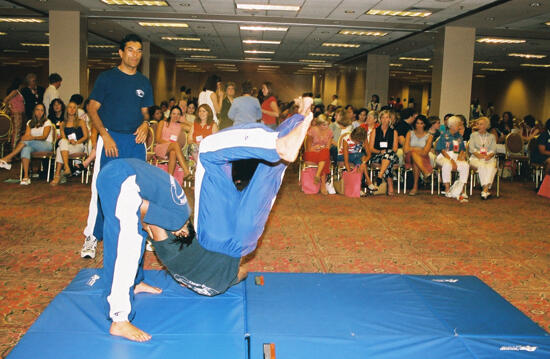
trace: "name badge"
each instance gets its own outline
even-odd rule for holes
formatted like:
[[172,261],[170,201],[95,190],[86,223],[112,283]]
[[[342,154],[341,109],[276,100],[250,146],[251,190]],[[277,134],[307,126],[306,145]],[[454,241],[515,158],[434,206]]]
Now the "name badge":
[[380,148],[387,148],[388,146],[388,142],[386,141],[381,141],[380,144]]
[[459,141],[455,140],[453,140],[453,152],[459,152]]
[[480,154],[485,155],[487,154],[487,148],[485,147],[481,147],[479,151]]
[[77,141],[77,137],[75,133],[72,133],[68,135],[68,140],[72,140]]
[[171,135],[170,137],[170,141],[173,142],[177,142],[178,136],[174,135]]
[[198,144],[199,143],[202,141],[203,137],[204,136],[196,136],[196,140]]

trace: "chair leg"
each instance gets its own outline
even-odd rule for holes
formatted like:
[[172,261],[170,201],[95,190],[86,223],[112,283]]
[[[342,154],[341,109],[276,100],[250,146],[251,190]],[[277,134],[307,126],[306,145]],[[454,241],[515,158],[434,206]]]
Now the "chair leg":
[[407,190],[406,186],[407,180],[407,170],[405,170],[404,175],[403,191],[404,194],[406,194],[406,190]]
[[[47,179],[47,183],[51,182],[50,181],[51,165],[52,160],[50,157],[48,160],[48,166]],[[56,166],[57,165],[54,160],[54,172],[56,168]]]
[[20,167],[20,182],[23,178],[23,162],[21,158]]
[[398,180],[397,193],[400,194],[400,188],[401,184],[400,179],[401,181],[401,167],[399,167],[398,170],[398,177],[397,175]]
[[470,171],[470,191],[469,195],[472,196],[473,190],[473,184],[474,178],[475,176],[473,171]]

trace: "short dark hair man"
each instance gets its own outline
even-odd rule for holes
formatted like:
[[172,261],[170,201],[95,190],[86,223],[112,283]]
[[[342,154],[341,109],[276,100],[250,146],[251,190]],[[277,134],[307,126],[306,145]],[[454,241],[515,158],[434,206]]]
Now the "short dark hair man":
[[50,74],[48,79],[49,81],[49,87],[45,90],[43,98],[43,103],[45,107],[46,111],[46,118],[49,114],[50,103],[55,99],[60,97],[59,91],[57,90],[61,87],[62,77],[57,73]]

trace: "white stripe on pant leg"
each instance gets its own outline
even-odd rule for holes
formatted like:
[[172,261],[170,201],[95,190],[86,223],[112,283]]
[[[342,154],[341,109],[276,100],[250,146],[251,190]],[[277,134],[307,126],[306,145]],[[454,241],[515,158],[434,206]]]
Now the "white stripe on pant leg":
[[120,226],[116,251],[116,256],[113,273],[113,278],[110,295],[107,298],[110,305],[110,317],[114,322],[127,321],[131,310],[130,296],[129,292],[134,283],[139,264],[143,238],[139,232],[140,221],[138,211],[143,199],[139,195],[139,186],[135,183],[135,175],[129,177],[122,183],[116,206],[115,215],[119,220]]
[[196,232],[198,229],[198,217],[200,197],[202,182],[204,175],[205,171],[200,160],[200,156],[198,156],[194,177],[195,177],[195,181],[194,185],[195,187],[194,194],[195,192],[194,201],[194,214],[193,224]]
[[89,206],[89,210],[86,228],[85,228],[83,233],[86,237],[90,236],[94,237],[94,229],[96,221],[98,209],[98,195],[96,181],[100,170],[101,162],[101,158],[103,150],[103,141],[101,136],[98,136],[96,147],[96,157],[94,161],[94,168],[91,185],[91,196]]

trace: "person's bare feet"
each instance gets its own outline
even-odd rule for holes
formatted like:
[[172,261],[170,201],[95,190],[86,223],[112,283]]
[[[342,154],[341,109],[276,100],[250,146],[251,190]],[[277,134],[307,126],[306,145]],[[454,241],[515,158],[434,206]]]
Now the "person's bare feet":
[[157,287],[154,287],[143,282],[141,282],[134,286],[134,293],[136,294],[141,293],[145,293],[158,294],[162,293],[162,289]]
[[136,327],[128,321],[124,321],[120,322],[113,322],[111,326],[109,331],[111,335],[118,336],[125,338],[132,341],[140,342],[144,342],[149,341],[152,337],[147,333],[143,331]]
[[288,134],[285,136],[277,139],[276,145],[276,149],[281,159],[288,162],[292,162],[296,159],[305,137],[310,126],[311,122],[313,118],[313,114],[310,113],[304,120],[302,123],[301,123]]

